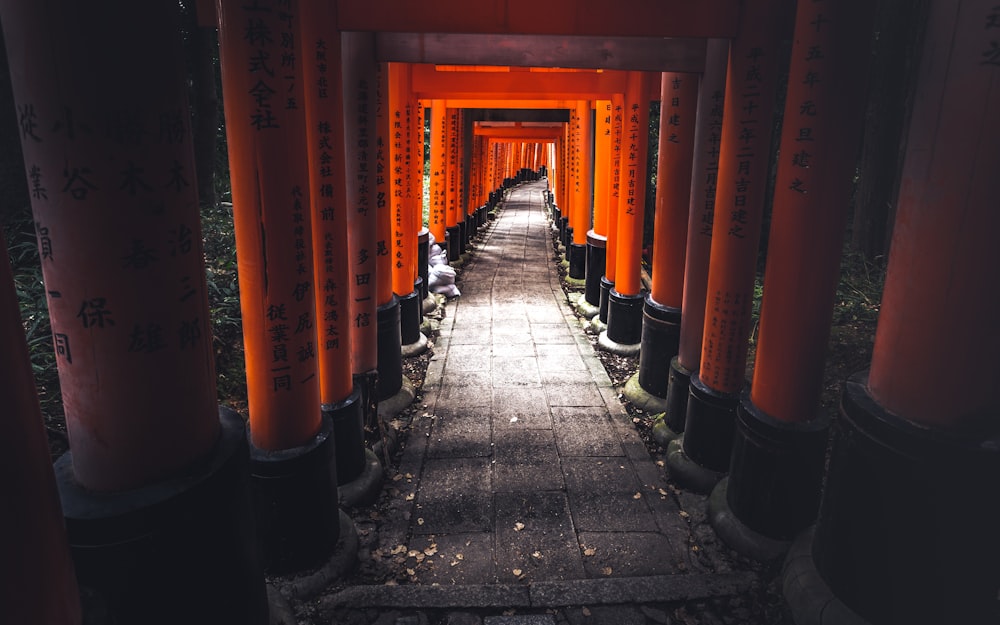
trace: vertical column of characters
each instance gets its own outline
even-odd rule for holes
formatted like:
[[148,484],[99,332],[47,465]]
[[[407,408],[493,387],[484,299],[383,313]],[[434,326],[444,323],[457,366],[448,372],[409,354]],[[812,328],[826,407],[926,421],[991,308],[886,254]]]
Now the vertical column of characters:
[[612,285],[616,280],[617,265],[618,228],[622,180],[622,148],[624,124],[624,94],[612,94],[612,101],[613,112],[612,121],[612,146],[611,181],[609,194],[606,261],[605,276]]
[[306,85],[305,94],[311,198],[312,198],[314,295],[316,301],[318,370],[321,400],[324,405],[332,405],[347,399],[353,390],[349,286],[351,278],[348,250],[348,233],[343,116],[344,118],[341,39],[333,17],[325,2],[311,5],[311,18],[303,21],[303,68]]
[[376,288],[377,284],[376,269],[377,240],[375,144],[377,140],[376,129],[376,71],[373,42],[369,33],[342,33],[345,142],[347,175],[348,234],[351,272],[350,287],[352,335],[352,369],[356,375],[376,370],[377,364]]
[[[707,282],[715,208],[715,203],[722,129],[726,73],[729,43],[725,40],[713,39],[707,45],[705,69],[699,86],[694,139],[694,158],[691,177],[682,307],[681,332],[678,356],[678,363],[689,372],[698,370],[701,355]],[[683,414],[678,425],[683,425]]]
[[661,78],[661,107],[657,168],[651,296],[657,304],[680,309],[682,302],[683,283],[695,122],[698,76],[693,74],[664,73]]
[[[184,470],[210,453],[219,434],[212,348],[190,122],[182,66],[178,65],[177,16],[171,7],[156,7],[151,15],[116,5],[120,11],[97,12],[63,5],[52,28],[62,29],[56,43],[38,35],[50,31],[45,15],[29,7],[4,7],[4,22],[24,26],[6,28],[16,113],[36,230],[76,480],[91,490],[119,490],[139,486]],[[122,43],[144,52],[123,58],[117,47],[89,40],[94,33],[114,32],[123,28]],[[150,27],[148,38],[135,35],[130,19]]]
[[[296,3],[289,0],[223,7],[223,24],[232,20],[246,27],[226,36],[231,71],[244,71],[249,88],[243,91],[249,99],[249,125],[254,135],[248,147],[257,157],[245,174],[251,176],[238,196],[234,186],[234,211],[241,213],[236,221],[238,244],[241,236],[251,250],[246,263],[240,265],[241,295],[243,291],[244,266],[251,285],[243,306],[244,319],[260,315],[261,335],[246,337],[251,437],[257,448],[282,449],[300,445],[316,434],[320,425],[316,371],[311,223],[305,208],[310,204],[305,121],[304,86],[298,54],[299,23]],[[263,378],[250,382],[251,372]],[[231,157],[235,147],[230,143]]]
[[595,104],[595,122],[594,196],[593,233],[605,237],[607,233],[608,206],[610,190],[611,164],[611,147],[612,131],[611,124],[613,111],[610,100],[598,100]]
[[392,256],[389,249],[393,233],[393,224],[395,212],[390,154],[393,135],[392,125],[393,119],[389,98],[389,74],[388,65],[383,62],[377,64],[377,76],[375,106],[376,129],[375,164],[375,181],[376,238],[375,242],[376,304],[380,306],[390,303],[393,295]]
[[431,101],[430,122],[430,197],[429,228],[435,242],[443,248],[445,244],[447,211],[447,141],[446,112],[443,100],[436,99]]
[[459,191],[459,133],[458,110],[454,108],[446,108],[446,126],[447,186],[446,225],[450,228],[456,226],[459,221],[459,201],[458,197]]
[[407,264],[408,251],[412,244],[410,240],[411,231],[407,211],[408,176],[405,148],[409,132],[408,125],[408,112],[404,110],[407,101],[406,96],[408,89],[405,79],[406,68],[398,63],[390,63],[388,68],[389,74],[389,83],[388,87],[390,124],[388,139],[389,155],[389,176],[392,213],[391,234],[392,247],[391,268],[393,291],[397,296],[403,296],[412,292],[413,282]]
[[638,295],[641,287],[639,278],[645,191],[646,154],[648,147],[648,131],[649,103],[647,93],[648,77],[642,72],[629,72],[624,103],[624,114],[621,159],[620,190],[617,240],[615,290],[622,295],[631,296]]
[[726,87],[725,107],[707,292],[706,313],[699,377],[704,384],[719,392],[736,394],[744,384],[755,270],[770,152],[772,111],[777,84],[778,42],[784,27],[773,19],[763,17],[771,9],[784,5],[781,0],[763,2],[745,15],[743,35],[732,41]]
[[582,100],[577,103],[578,133],[578,152],[579,210],[574,214],[573,235],[573,243],[577,245],[585,245],[587,232],[590,228],[592,220],[592,187],[591,178],[593,166],[591,157],[593,146],[593,136],[591,120],[591,102],[587,100]]

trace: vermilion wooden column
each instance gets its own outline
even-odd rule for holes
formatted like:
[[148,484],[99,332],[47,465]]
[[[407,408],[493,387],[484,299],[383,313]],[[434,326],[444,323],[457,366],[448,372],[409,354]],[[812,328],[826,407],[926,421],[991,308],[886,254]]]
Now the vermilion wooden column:
[[715,202],[722,129],[723,109],[729,42],[720,38],[707,41],[705,69],[700,81],[697,109],[688,221],[685,255],[680,336],[677,357],[671,360],[666,399],[663,440],[671,439],[684,430],[690,375],[699,368],[704,322],[707,280],[715,210]]
[[567,250],[569,265],[569,277],[583,281],[586,276],[586,253],[587,233],[590,229],[591,219],[592,186],[591,181],[592,172],[591,151],[593,136],[591,120],[591,106],[589,101],[582,100],[577,102],[575,113],[578,125],[577,139],[575,147],[577,163],[577,170],[574,183],[576,192],[573,212],[571,216],[572,239]]
[[592,318],[599,312],[600,300],[600,282],[605,273],[608,217],[608,209],[611,179],[611,168],[612,120],[613,113],[611,100],[597,100],[595,104],[595,129],[594,134],[595,154],[594,158],[593,227],[587,234],[585,302],[591,306],[588,316]]
[[429,223],[430,233],[437,244],[446,250],[447,206],[447,116],[443,100],[431,100],[430,120],[430,200]]
[[392,211],[391,266],[393,291],[400,300],[400,329],[401,355],[412,356],[426,348],[426,337],[419,331],[422,318],[421,296],[415,267],[417,242],[417,232],[414,207],[414,187],[422,184],[422,180],[415,180],[411,160],[413,139],[412,127],[414,112],[410,95],[410,83],[411,69],[408,64],[389,63],[389,111],[391,118],[389,137],[389,166],[390,194]]
[[607,232],[605,273],[601,280],[601,289],[598,320],[607,325],[610,294],[614,287],[617,268],[617,250],[620,190],[622,179],[621,159],[623,142],[624,116],[624,97],[620,94],[613,94],[611,102],[613,111],[612,120],[611,183],[609,189],[609,198],[607,218]]
[[[851,377],[844,388],[813,545],[804,537],[790,554],[788,575],[802,580],[785,584],[787,601],[804,623],[822,610],[820,601],[842,611],[845,607],[871,623],[997,623],[997,590],[1000,585],[1000,503],[991,487],[1000,475],[1000,408],[995,385],[1000,373],[1000,334],[997,330],[999,248],[996,243],[1000,214],[996,209],[996,173],[1000,167],[1000,92],[995,88],[1000,74],[1000,10],[993,1],[941,0],[930,3],[904,156],[897,213],[870,370]],[[826,1],[824,15],[838,15]]]
[[682,450],[667,456],[675,461],[677,479],[694,490],[710,490],[728,468],[738,397],[744,383],[755,270],[770,156],[773,105],[778,82],[779,43],[792,25],[774,16],[792,15],[786,0],[757,0],[746,5],[740,35],[733,39],[730,48],[715,214],[711,251],[703,345],[699,373],[692,374]]
[[364,449],[364,427],[377,428],[378,368],[377,279],[378,235],[378,215],[376,147],[378,136],[376,115],[378,78],[372,33],[342,33],[345,145],[347,211],[352,337],[352,368],[363,406],[363,427],[352,427],[351,432],[360,439],[360,445],[351,445],[352,449],[362,448],[362,452],[350,461],[339,459],[338,478],[342,486],[361,478],[366,467],[379,466],[377,459],[366,465],[365,457],[372,453]]
[[[12,622],[81,621],[81,612],[65,553],[68,538],[80,591],[88,600],[82,607],[83,621],[102,618],[119,622],[175,623],[198,606],[202,618],[233,618],[260,624],[267,618],[262,569],[254,540],[248,487],[246,433],[240,417],[218,409],[190,120],[177,3],[106,2],[97,7],[69,2],[37,3],[1,2],[0,7],[21,146],[38,243],[70,447],[54,464],[65,527],[52,517],[58,512],[36,404],[6,257],[0,264],[0,310],[5,368],[2,438],[9,451],[4,461],[3,570],[4,619]],[[148,605],[162,605],[161,611],[149,616]],[[215,583],[211,595],[201,588]],[[50,592],[41,606],[42,588]]]
[[792,50],[773,203],[761,315],[752,390],[744,393],[738,409],[730,473],[713,491],[710,519],[720,536],[737,551],[777,556],[785,545],[774,545],[766,540],[749,539],[754,533],[785,542],[814,521],[818,506],[829,420],[817,414],[844,233],[852,191],[865,102],[867,50],[855,43],[870,38],[872,25],[870,3],[799,2]]
[[648,146],[649,86],[653,76],[645,72],[628,72],[623,114],[623,130],[619,188],[618,227],[616,249],[616,262],[614,286],[609,296],[607,330],[601,333],[599,342],[605,349],[619,353],[635,354],[638,350],[641,334],[642,297],[640,277],[643,218],[647,176],[646,162]]
[[5,555],[0,561],[0,601],[10,622],[46,625],[79,625],[82,621],[78,587],[71,559],[46,436],[39,405],[7,250],[0,237],[0,338],[6,347],[0,356],[0,367],[7,375],[6,383],[0,386],[0,402],[5,408],[6,415],[0,422],[0,469],[6,477],[0,495],[11,512],[6,513],[0,523],[0,550]]
[[424,173],[426,164],[424,142],[425,121],[427,113],[424,101],[418,99],[411,93],[408,100],[413,110],[413,122],[411,126],[411,151],[412,201],[411,208],[418,239],[417,254],[415,258],[415,288],[420,291],[422,300],[421,307],[424,312],[424,302],[435,302],[428,295],[428,273],[429,221],[424,219]]
[[692,161],[694,150],[695,116],[699,76],[693,74],[663,73],[661,77],[661,100],[655,205],[651,289],[644,300],[639,367],[637,374],[626,385],[627,393],[634,397],[633,403],[643,403],[648,413],[664,413],[670,360],[678,353]]
[[446,174],[445,181],[447,250],[449,262],[455,263],[461,259],[461,235],[459,201],[459,131],[458,110],[453,108],[446,108],[445,136],[446,146]]
[[[377,83],[375,103],[376,135],[374,156],[375,178],[376,183],[374,188],[376,224],[375,256],[376,260],[377,348],[378,378],[376,397],[379,402],[393,398],[403,387],[401,323],[400,301],[393,292],[392,259],[390,248],[394,215],[390,148],[393,138],[392,124],[393,120],[389,95],[390,84],[388,63],[377,64]],[[379,427],[377,423],[368,424]]]

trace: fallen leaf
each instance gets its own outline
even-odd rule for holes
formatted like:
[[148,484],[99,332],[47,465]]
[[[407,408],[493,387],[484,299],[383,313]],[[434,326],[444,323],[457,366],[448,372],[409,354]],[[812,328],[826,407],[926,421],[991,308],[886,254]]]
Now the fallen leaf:
[[392,480],[395,482],[399,481],[403,479],[403,475],[401,474],[397,474],[393,476]]
[[411,501],[415,499],[415,495],[414,493],[410,493],[406,495],[405,500],[407,501]]
[[510,422],[511,423],[515,423],[519,420],[518,419],[515,415],[514,417],[511,417]]
[[633,495],[633,499],[637,500],[642,498],[642,496],[641,492],[637,492]]
[[606,576],[610,576],[612,573],[612,568],[610,567],[603,567],[602,569],[602,573]]
[[457,560],[452,560],[454,561],[450,562],[450,566],[454,567],[455,566],[459,564],[459,561]]
[[406,571],[406,572],[409,576],[413,576],[416,574],[415,570],[411,568],[407,568]]
[[391,579],[386,581],[384,585],[389,586],[394,586],[398,585],[398,583],[395,579]]
[[536,551],[531,554],[531,556],[536,559],[543,559],[543,555],[540,551]]
[[663,496],[668,496],[668,492],[664,489],[663,488],[659,488],[658,491],[659,494]]
[[679,515],[683,518],[687,519],[690,515],[686,511],[682,510],[680,510],[679,513]]
[[460,553],[457,553],[455,557],[456,559],[460,561],[464,559],[464,555]]
[[407,554],[408,557],[415,557],[420,553],[416,550],[410,550]]
[[521,522],[516,522],[514,525],[514,530],[516,531],[520,531],[524,529],[525,525]]
[[656,463],[657,466],[662,468],[663,467],[665,466],[665,462],[662,460],[657,460]]
[[425,521],[424,520],[423,518],[418,518],[417,521],[418,525],[423,525]]
[[596,548],[585,548],[583,554],[584,552],[584,556],[594,556],[596,553]]
[[405,545],[400,544],[389,552],[393,555],[397,555],[401,553],[403,553],[407,551],[407,549]]
[[505,616],[512,616],[516,614],[516,610],[512,609],[508,609],[508,610],[503,611],[502,615]]
[[523,573],[522,569],[516,568],[512,570],[512,572],[515,576],[520,577]]
[[437,553],[437,549],[435,545],[431,545],[433,546],[424,549],[424,554],[427,556],[432,556],[436,554]]
[[700,551],[700,547],[696,545],[694,545],[690,548],[693,552],[697,552]]
[[581,611],[584,616],[591,616],[591,611],[585,606],[584,606]]

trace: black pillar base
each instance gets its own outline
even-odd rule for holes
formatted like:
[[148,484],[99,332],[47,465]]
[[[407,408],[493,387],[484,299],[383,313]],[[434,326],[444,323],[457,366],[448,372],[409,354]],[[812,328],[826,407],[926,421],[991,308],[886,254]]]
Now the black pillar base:
[[408,345],[418,342],[420,338],[420,326],[422,319],[422,313],[421,298],[419,292],[419,286],[415,284],[413,292],[399,298],[400,322],[400,345]]
[[187,475],[125,492],[99,493],[86,490],[74,479],[71,451],[60,457],[54,465],[68,537],[81,592],[84,622],[138,623],[155,625],[268,624],[268,604],[251,499],[249,457],[244,421],[232,409],[220,408],[221,437],[210,458]]
[[638,373],[638,384],[645,391],[657,397],[665,398],[667,393],[670,360],[677,354],[680,332],[681,309],[662,305],[654,301],[651,296],[647,295],[644,302],[642,318],[640,355]]
[[[418,300],[421,302],[428,297],[429,293],[426,282],[419,275],[414,281],[414,292],[418,294]],[[420,319],[421,323],[423,319],[423,311],[422,306],[418,305]]]
[[680,364],[679,359],[676,355],[671,361],[668,376],[668,382],[666,398],[666,408],[664,422],[666,426],[675,434],[683,433],[685,427],[687,404],[691,376],[693,372]]
[[725,473],[729,469],[735,425],[735,414],[739,399],[739,393],[721,393],[705,385],[697,374],[691,375],[684,433],[684,452],[689,459],[701,466],[719,473]]
[[458,225],[446,227],[446,247],[448,260],[451,262],[457,261],[461,255],[461,240],[460,229]]
[[789,540],[815,521],[818,510],[830,423],[828,418],[820,416],[806,422],[784,422],[767,415],[751,402],[749,390],[745,388],[736,411],[736,426],[730,463],[727,503],[737,519],[754,531],[774,539]]
[[612,289],[609,295],[609,301],[607,319],[607,337],[616,343],[626,345],[639,344],[641,340],[642,326],[642,307],[644,298],[642,294],[632,295],[623,295]]
[[587,234],[585,281],[585,300],[593,306],[599,306],[601,299],[601,279],[603,278],[606,266],[606,237],[598,235],[591,230]]
[[327,416],[321,420],[321,431],[306,444],[295,448],[274,451],[262,450],[250,444],[251,472],[254,503],[265,568],[271,574],[281,575],[315,566],[329,557],[339,537],[336,465],[334,459],[333,423]]
[[830,453],[830,460],[812,552],[818,571],[835,595],[856,613],[876,625],[888,623],[1000,623],[997,591],[1000,586],[1000,502],[993,487],[1000,472],[1000,433],[995,419],[989,420],[991,430],[972,433],[951,432],[920,426],[891,414],[876,403],[867,390],[867,371],[852,376],[845,385]]
[[726,476],[719,481],[711,492],[708,500],[707,515],[714,531],[728,547],[746,557],[762,562],[772,562],[784,556],[791,546],[791,541],[772,538],[757,532],[742,522],[732,511],[728,499],[730,476]]
[[421,282],[421,299],[426,299],[428,295],[429,253],[429,229],[423,228],[418,234],[418,241],[417,268],[419,279]]
[[376,399],[380,401],[392,396],[400,390],[402,374],[402,364],[401,313],[399,299],[394,294],[389,302],[377,307],[377,357],[378,379]]
[[362,376],[355,376],[355,383],[351,395],[343,401],[333,404],[323,404],[322,409],[323,414],[332,420],[334,431],[337,484],[341,485],[353,481],[363,472],[365,463],[364,410],[361,386],[357,378]]
[[569,270],[568,277],[579,280],[585,278],[586,274],[586,252],[587,246],[583,244],[579,244],[571,243],[568,249]]
[[566,231],[569,227],[569,217],[561,214],[559,218],[559,242],[565,249],[567,240],[566,235]]
[[561,232],[561,220],[562,216],[561,214],[561,210],[556,204],[552,204],[550,213],[554,228],[556,231]]
[[601,276],[600,289],[599,311],[598,318],[602,323],[607,324],[610,298],[610,294],[614,287],[614,283],[606,278],[606,276]]
[[457,225],[459,237],[459,254],[465,254],[467,250],[468,238],[468,227],[466,221],[462,219]]
[[564,255],[568,256],[570,247],[572,243],[573,239],[573,235],[574,231],[572,226],[568,225],[568,220],[566,225],[563,231],[563,237],[561,241],[563,248]]

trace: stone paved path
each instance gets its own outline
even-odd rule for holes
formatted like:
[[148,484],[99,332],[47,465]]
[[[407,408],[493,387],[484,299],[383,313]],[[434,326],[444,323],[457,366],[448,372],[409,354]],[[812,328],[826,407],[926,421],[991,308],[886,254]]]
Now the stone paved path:
[[398,521],[397,534],[407,534],[409,548],[433,552],[422,562],[417,576],[421,584],[498,584],[666,575],[685,570],[687,529],[675,503],[661,490],[667,487],[661,469],[655,465],[624,410],[601,363],[567,303],[552,257],[551,238],[543,200],[545,180],[516,186],[482,244],[462,271],[461,296],[449,303],[423,387],[427,416],[415,418],[400,469],[408,478],[399,488],[412,496],[412,509]]

